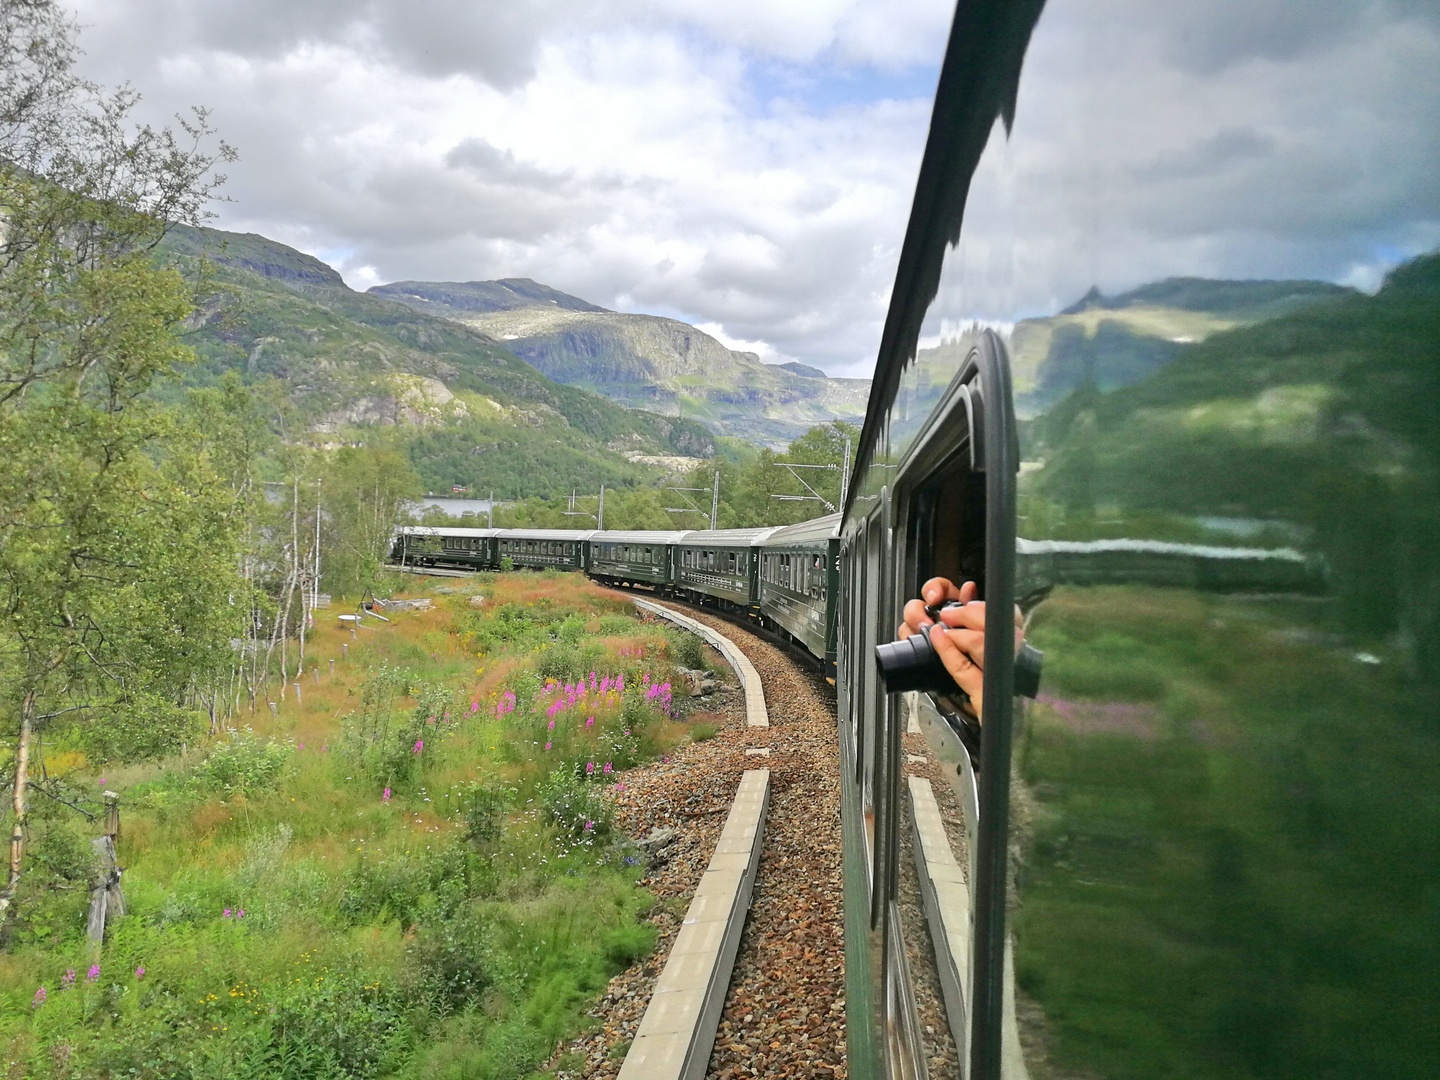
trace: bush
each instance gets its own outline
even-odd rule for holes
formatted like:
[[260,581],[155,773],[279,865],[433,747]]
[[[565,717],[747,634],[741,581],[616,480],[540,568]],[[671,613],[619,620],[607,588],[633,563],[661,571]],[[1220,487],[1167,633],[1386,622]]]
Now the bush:
[[602,636],[628,636],[636,634],[640,629],[639,621],[626,615],[602,615],[598,620],[597,633]]
[[544,821],[575,840],[586,841],[603,841],[608,839],[613,829],[613,807],[598,787],[573,771],[556,770],[543,782],[537,793]]
[[699,636],[682,630],[670,629],[666,633],[669,641],[669,656],[679,666],[692,669],[703,669],[708,666],[703,642]]
[[504,814],[513,795],[513,789],[475,783],[463,793],[461,803],[461,814],[465,827],[466,836],[469,841],[483,847],[493,846],[501,839],[503,832]]
[[293,749],[292,744],[260,739],[251,728],[232,733],[229,739],[216,745],[204,762],[196,766],[190,777],[190,787],[203,794],[252,794],[277,787]]
[[718,732],[718,727],[714,724],[702,722],[697,722],[691,726],[690,731],[691,738],[695,742],[701,742],[706,741],[714,737]]
[[438,1013],[458,1010],[475,1001],[493,981],[490,959],[491,947],[489,929],[476,907],[466,907],[454,917],[421,927],[407,953],[410,981]]

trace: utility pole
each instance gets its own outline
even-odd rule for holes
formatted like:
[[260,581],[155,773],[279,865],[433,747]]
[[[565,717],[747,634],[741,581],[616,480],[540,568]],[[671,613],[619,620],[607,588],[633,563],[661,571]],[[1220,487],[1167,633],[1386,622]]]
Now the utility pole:
[[841,509],[846,505],[850,480],[851,454],[851,437],[847,435],[845,439],[845,446],[842,473],[840,497],[840,503]]
[[605,489],[602,482],[599,491],[599,497],[597,521],[597,530],[604,531],[604,499]]
[[716,469],[714,476],[712,495],[712,502],[710,518],[712,530],[716,528],[718,523],[718,515],[720,471]]
[[493,520],[494,490],[491,488],[489,500],[487,506],[487,528],[494,529]]

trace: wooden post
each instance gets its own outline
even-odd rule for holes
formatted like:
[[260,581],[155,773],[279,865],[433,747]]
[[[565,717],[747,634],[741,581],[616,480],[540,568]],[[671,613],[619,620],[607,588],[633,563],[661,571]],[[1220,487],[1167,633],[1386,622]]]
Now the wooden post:
[[329,668],[329,674],[333,675],[335,661],[332,657],[328,660]]
[[[342,643],[342,659],[348,660],[348,643]],[[353,630],[352,632],[352,638],[353,636]]]
[[272,717],[273,718],[278,717],[278,706],[276,702],[268,702]]
[[301,684],[297,681],[294,685],[295,694],[296,698],[297,708],[301,707],[302,703],[302,695]]
[[92,839],[92,849],[96,855],[97,868],[92,884],[89,910],[87,920],[87,936],[98,945],[103,940],[106,924],[124,915],[125,909],[123,890],[120,884],[121,872],[111,836],[106,835]]
[[317,665],[313,670],[314,681],[317,686],[320,684],[320,672]]
[[103,795],[106,815],[105,820],[105,835],[109,836],[114,843],[118,844],[121,835],[120,814],[120,797],[118,793],[113,791],[107,791]]

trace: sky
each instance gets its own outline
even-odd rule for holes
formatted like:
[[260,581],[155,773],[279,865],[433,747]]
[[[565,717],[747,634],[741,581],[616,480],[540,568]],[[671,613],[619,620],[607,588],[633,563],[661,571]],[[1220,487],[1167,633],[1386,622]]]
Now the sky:
[[[216,226],[259,233],[324,258],[356,289],[393,281],[528,277],[610,308],[679,317],[769,361],[801,360],[837,375],[870,375],[917,173],[952,5],[939,0],[178,0],[74,0],[89,78],[139,89],[147,120],[204,104],[222,136],[239,150]],[[1326,128],[1357,94],[1365,99],[1350,133],[1369,149],[1440,115],[1434,90],[1415,95],[1415,70],[1440,70],[1440,37],[1430,0],[1311,0],[1298,20],[1292,0],[1169,0],[1051,0],[1035,41],[1048,66],[1021,87],[1026,175],[1073,187],[1074,176],[1054,169],[1084,149],[1092,191],[1107,188],[1109,173],[1186,202],[1185,215],[1129,213],[1124,257],[1074,260],[1026,304],[1068,303],[1094,282],[1111,291],[1194,267],[1232,273],[1288,213],[1294,241],[1260,270],[1373,285],[1388,265],[1440,241],[1432,141],[1382,158],[1386,180],[1366,179],[1364,199],[1323,180],[1337,165],[1314,159]],[[1065,80],[1074,55],[1090,65],[1081,81],[1112,75],[1136,101],[1168,102],[1171,114],[1197,86],[1228,85],[1237,62],[1244,77],[1193,130],[1157,113],[1149,127],[1119,117],[1099,142],[1047,117],[1075,116],[1075,88]],[[1216,162],[1283,175],[1302,167],[1322,177],[1309,199],[1258,209],[1246,185],[1190,176]],[[1064,223],[1010,214],[1015,251],[1052,250]],[[1133,36],[1135,49],[1110,55],[1090,40],[1096,14]],[[1253,116],[1254,104],[1280,92],[1298,105]],[[1394,113],[1393,132],[1365,121]],[[1265,213],[1267,221],[1237,229],[1234,222]]]

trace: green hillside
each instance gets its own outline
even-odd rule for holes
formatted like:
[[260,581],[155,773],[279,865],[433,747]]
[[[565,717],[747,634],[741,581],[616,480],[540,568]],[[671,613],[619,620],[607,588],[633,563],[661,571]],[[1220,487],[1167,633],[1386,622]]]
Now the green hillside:
[[607,310],[526,279],[469,282],[400,282],[373,288],[369,292],[477,330],[495,340],[557,382],[587,389],[624,404],[701,421],[718,434],[740,437],[779,449],[814,425],[838,418],[860,420],[868,402],[869,380],[828,378],[823,371],[800,364],[766,365],[753,353],[731,350],[709,334],[678,320]]
[[1334,581],[1355,593],[1340,597],[1349,628],[1376,635],[1399,631],[1416,646],[1419,665],[1440,673],[1440,627],[1430,598],[1440,586],[1440,525],[1415,509],[1436,504],[1440,473],[1434,413],[1440,406],[1440,254],[1428,255],[1395,270],[1375,297],[1352,294],[1185,346],[1174,361],[1134,385],[1104,393],[1092,385],[1079,389],[1028,425],[1025,457],[1045,463],[1024,477],[1027,536],[1183,536],[1205,517],[1273,523],[1275,542],[1304,541],[1335,570]]
[[713,436],[699,423],[627,408],[579,388],[557,384],[482,332],[381,297],[349,289],[334,270],[317,259],[260,236],[178,228],[168,236],[163,252],[195,274],[205,273],[203,301],[187,338],[201,359],[189,379],[206,385],[232,369],[250,381],[281,380],[312,440],[326,445],[357,441],[375,427],[393,428],[427,487],[441,490],[455,483],[514,495],[566,491],[577,485],[642,483],[654,478],[654,468],[626,459],[643,455],[708,456],[714,452]]
[[1172,277],[1108,298],[1095,289],[1053,317],[1021,321],[1012,335],[1017,405],[1023,416],[1035,414],[1086,382],[1103,390],[1128,385],[1175,359],[1187,345],[1197,343],[1215,334],[1287,314],[1311,305],[1356,295],[1354,290],[1317,281],[1243,281]]

